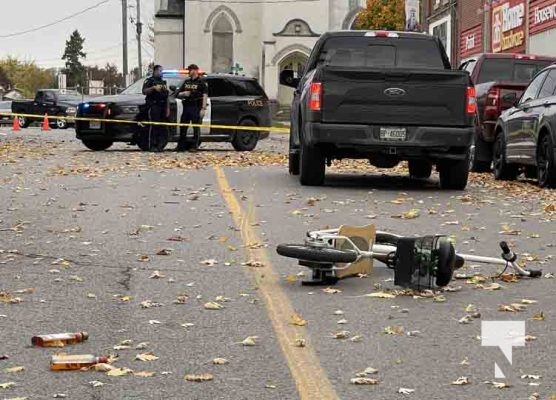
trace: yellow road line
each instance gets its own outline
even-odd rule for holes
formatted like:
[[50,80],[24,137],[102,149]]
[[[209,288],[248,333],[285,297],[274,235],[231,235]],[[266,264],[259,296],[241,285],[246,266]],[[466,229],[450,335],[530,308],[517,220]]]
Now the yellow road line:
[[[209,127],[215,129],[242,130],[245,131],[268,131],[289,133],[289,128],[279,127],[242,126],[228,125],[206,124],[183,123],[146,121],[141,121],[121,119],[95,118],[84,117],[62,116],[51,115],[46,117],[50,120],[57,120],[55,119],[67,120],[71,122],[76,121],[103,122],[129,124],[138,125],[140,123],[144,125],[173,126],[202,127]],[[44,115],[17,113],[0,113],[0,115],[40,119],[44,118]]]
[[[264,278],[260,279],[258,290],[264,300],[268,313],[279,343],[297,387],[297,390],[301,400],[336,400],[338,397],[307,338],[308,332],[305,327],[300,327],[290,324],[291,317],[295,312],[288,298],[280,286],[280,279],[270,262],[269,258],[264,249],[255,249],[248,247],[255,243],[262,243],[252,225],[253,219],[244,213],[228,182],[222,167],[214,167],[219,188],[236,225],[240,230],[242,240],[247,247],[250,259],[262,262],[265,266],[261,269],[264,274]],[[303,338],[307,340],[307,347],[302,348],[294,346],[296,338]]]

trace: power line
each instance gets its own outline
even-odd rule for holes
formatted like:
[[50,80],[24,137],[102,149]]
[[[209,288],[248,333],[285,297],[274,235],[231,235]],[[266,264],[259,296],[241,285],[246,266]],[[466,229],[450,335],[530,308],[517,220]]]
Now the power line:
[[97,8],[104,4],[105,4],[113,0],[103,0],[98,3],[68,16],[50,23],[30,29],[3,35],[0,35],[0,38],[6,38],[23,35],[29,33],[35,32],[58,24],[65,21],[80,15]]

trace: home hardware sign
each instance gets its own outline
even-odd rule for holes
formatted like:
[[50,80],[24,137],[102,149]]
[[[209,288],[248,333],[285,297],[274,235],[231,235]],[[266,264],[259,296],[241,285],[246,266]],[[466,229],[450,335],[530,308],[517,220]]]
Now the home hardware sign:
[[494,53],[503,52],[508,50],[515,51],[519,51],[521,47],[524,47],[525,41],[525,29],[526,7],[525,2],[523,0],[519,1],[507,1],[493,8],[492,13],[492,50]]

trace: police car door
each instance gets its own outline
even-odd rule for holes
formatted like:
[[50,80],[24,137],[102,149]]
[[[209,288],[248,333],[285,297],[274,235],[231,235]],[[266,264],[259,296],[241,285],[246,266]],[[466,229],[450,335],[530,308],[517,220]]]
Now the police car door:
[[[236,95],[234,87],[228,80],[223,77],[207,77],[208,91],[209,97],[211,101],[211,125],[218,125],[235,126],[238,121],[238,113],[236,109],[237,105],[234,101]],[[220,128],[216,129],[212,129],[211,133],[218,133],[214,131],[223,130]]]

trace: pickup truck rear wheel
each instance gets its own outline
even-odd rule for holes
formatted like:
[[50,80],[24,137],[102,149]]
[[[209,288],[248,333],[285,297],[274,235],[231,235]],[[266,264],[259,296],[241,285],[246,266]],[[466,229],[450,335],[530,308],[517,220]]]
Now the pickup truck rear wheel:
[[432,165],[430,162],[417,160],[409,160],[408,165],[409,169],[410,177],[418,179],[425,179],[430,177],[432,172]]
[[96,151],[102,151],[107,149],[112,146],[113,142],[114,141],[106,140],[101,140],[83,139],[82,141],[85,146],[91,150]]
[[518,166],[514,164],[508,164],[506,157],[506,145],[503,131],[497,135],[494,145],[493,154],[494,168],[494,176],[496,180],[502,180],[507,181],[516,179],[518,174]]
[[438,167],[440,182],[440,186],[442,189],[455,190],[464,190],[467,185],[469,173],[469,158],[467,157],[462,160],[446,160],[440,163]]
[[325,176],[325,158],[319,148],[317,147],[301,144],[300,155],[300,183],[305,186],[320,186],[323,184]]

